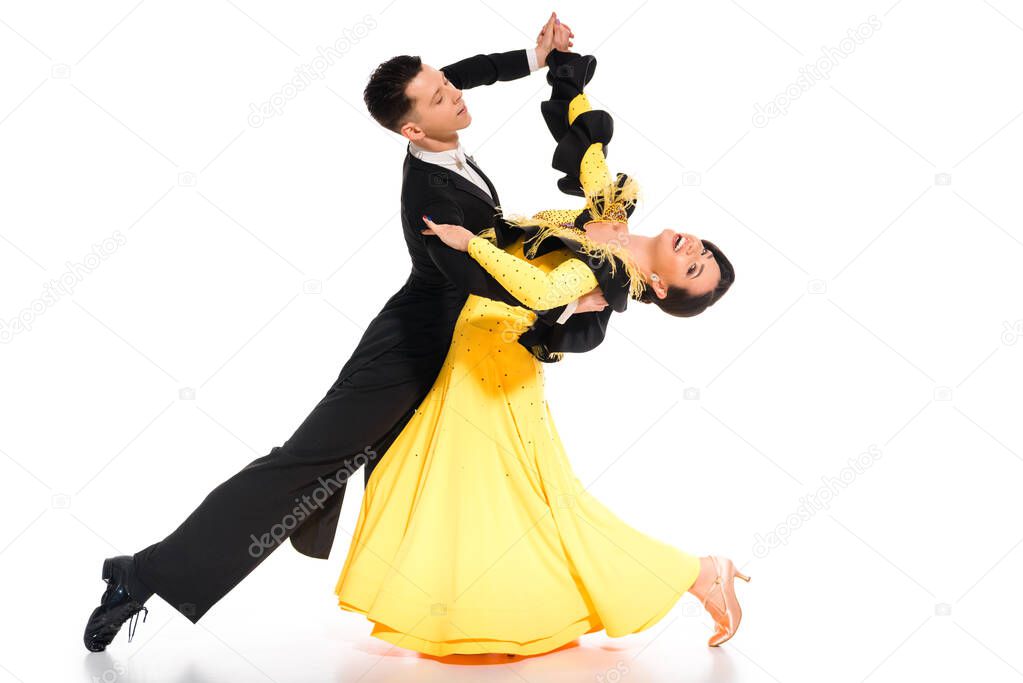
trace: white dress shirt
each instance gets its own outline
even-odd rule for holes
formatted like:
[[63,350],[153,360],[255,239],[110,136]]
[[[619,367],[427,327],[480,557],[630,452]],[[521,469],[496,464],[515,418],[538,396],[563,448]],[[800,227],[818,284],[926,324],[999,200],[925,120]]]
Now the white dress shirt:
[[465,151],[460,142],[456,148],[437,152],[427,150],[410,141],[409,150],[412,155],[419,159],[448,169],[457,173],[477,186],[493,201],[493,197],[484,179],[467,163]]
[[[410,141],[409,146],[409,152],[418,159],[446,168],[457,173],[477,186],[488,196],[494,199],[485,180],[472,167],[466,160],[466,154],[460,141],[456,148],[437,152],[427,150]],[[556,322],[561,325],[573,314],[578,304],[578,299],[567,304],[565,310]],[[526,50],[530,73],[539,68],[535,48]]]

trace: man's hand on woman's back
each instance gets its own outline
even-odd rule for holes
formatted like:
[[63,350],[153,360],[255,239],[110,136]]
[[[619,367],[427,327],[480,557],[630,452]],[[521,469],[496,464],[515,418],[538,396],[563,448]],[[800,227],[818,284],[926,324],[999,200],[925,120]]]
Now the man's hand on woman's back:
[[578,299],[578,304],[575,313],[594,312],[603,310],[607,306],[607,302],[600,287],[598,286]]

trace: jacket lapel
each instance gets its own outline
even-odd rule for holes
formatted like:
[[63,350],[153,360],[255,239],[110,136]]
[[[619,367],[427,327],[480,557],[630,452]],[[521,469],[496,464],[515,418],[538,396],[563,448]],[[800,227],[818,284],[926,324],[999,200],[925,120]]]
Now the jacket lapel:
[[496,202],[474,183],[463,177],[459,173],[444,169],[447,173],[453,185],[458,189],[474,196],[488,204],[491,208],[496,208]]
[[411,151],[407,151],[406,157],[407,163],[424,165],[433,173],[443,174],[455,188],[468,193],[484,202],[493,209],[497,207],[497,196],[496,191],[489,179],[473,163],[473,166],[485,181],[492,194],[493,198],[476,185],[459,174],[444,167],[418,158],[412,155]]
[[[466,154],[466,158],[470,165],[482,178],[487,185],[493,199],[490,203],[493,206],[499,206],[500,204],[499,198],[495,187],[489,178],[475,162],[474,158]],[[468,183],[474,187],[477,187],[472,183]]]

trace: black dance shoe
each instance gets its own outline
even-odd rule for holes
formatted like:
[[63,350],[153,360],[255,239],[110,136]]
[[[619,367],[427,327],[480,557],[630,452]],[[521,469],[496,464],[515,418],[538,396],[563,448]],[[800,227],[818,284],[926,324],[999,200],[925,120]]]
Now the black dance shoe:
[[103,564],[102,577],[108,585],[102,596],[100,605],[92,612],[84,632],[84,643],[86,648],[94,653],[104,651],[117,634],[125,621],[134,616],[133,624],[129,624],[129,643],[133,638],[138,612],[145,611],[143,622],[148,615],[148,610],[142,603],[150,596],[142,596],[137,589],[133,593],[128,586],[140,584],[135,577],[133,556],[123,555],[105,559]]

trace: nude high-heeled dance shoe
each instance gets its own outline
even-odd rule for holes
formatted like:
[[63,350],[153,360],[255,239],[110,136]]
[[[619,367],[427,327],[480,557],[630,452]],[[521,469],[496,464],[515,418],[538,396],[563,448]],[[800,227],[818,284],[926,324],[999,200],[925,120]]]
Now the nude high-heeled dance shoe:
[[[716,633],[707,641],[710,647],[719,646],[731,638],[737,630],[741,620],[742,612],[734,591],[734,578],[738,577],[746,582],[750,582],[750,577],[743,574],[737,570],[733,562],[727,558],[720,558],[714,555],[710,556],[717,574],[713,584],[709,587],[701,600],[703,606],[711,615],[718,627]],[[712,603],[714,610],[708,608],[708,602],[715,587],[720,594],[723,609],[716,603]]]

